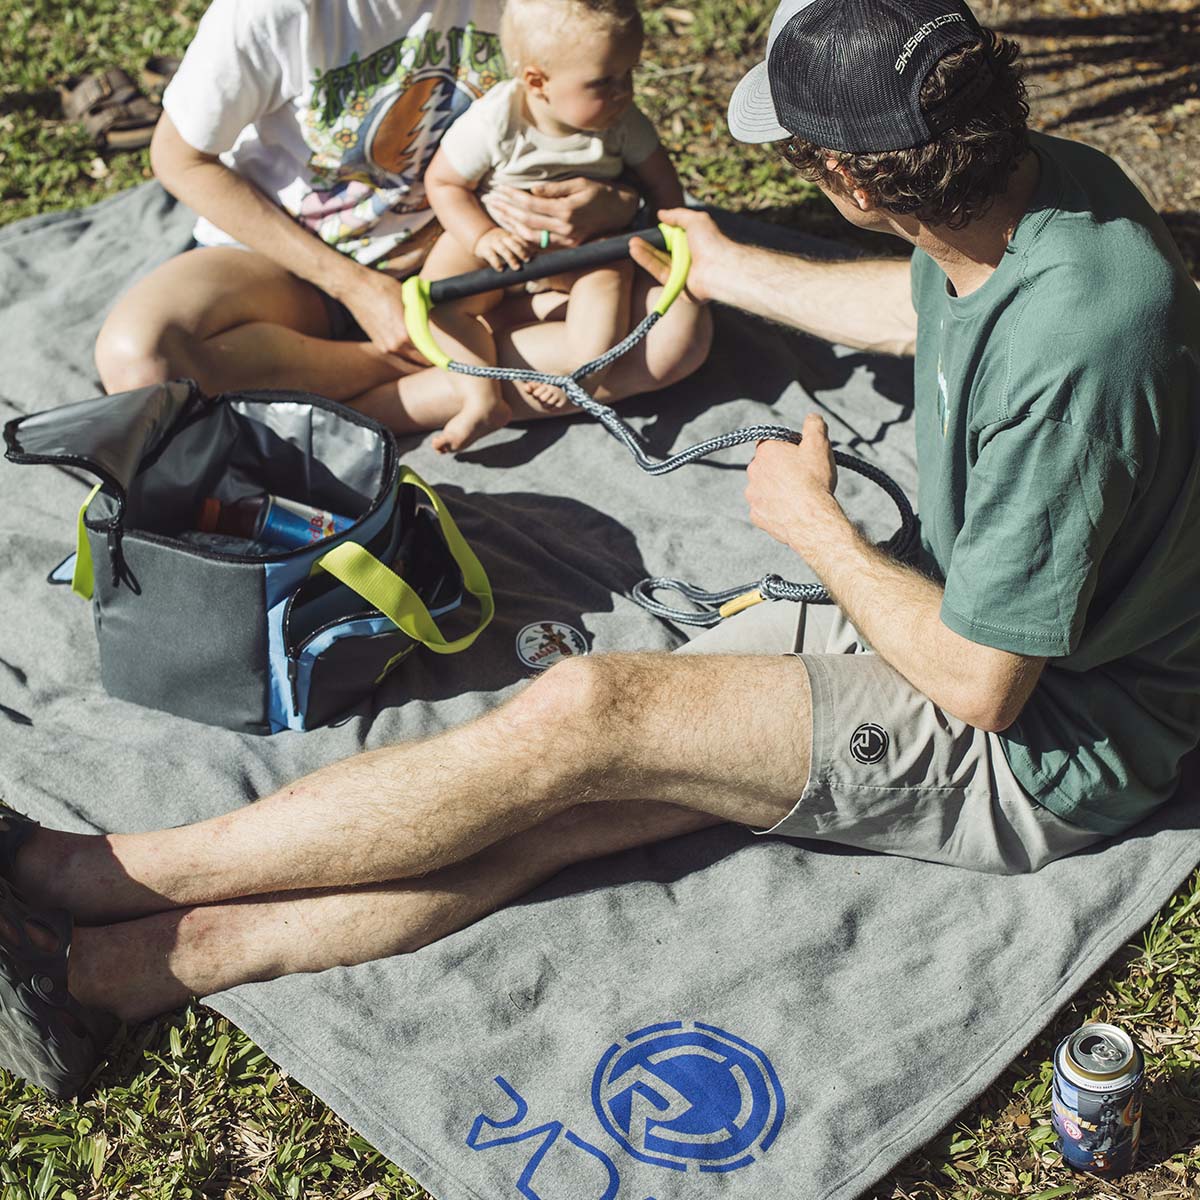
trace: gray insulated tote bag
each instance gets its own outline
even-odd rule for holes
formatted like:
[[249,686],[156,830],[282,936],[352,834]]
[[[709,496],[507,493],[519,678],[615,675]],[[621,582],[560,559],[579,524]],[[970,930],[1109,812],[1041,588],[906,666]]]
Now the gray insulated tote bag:
[[[467,649],[494,615],[492,592],[482,567],[434,490],[400,462],[395,441],[388,429],[342,406],[302,392],[250,391],[207,397],[191,382],[179,381],[72,404],[11,421],[4,428],[8,459],[17,463],[45,463],[82,469],[100,479],[79,512],[77,551],[50,574],[92,602],[103,685],[114,697],[252,734],[313,728],[360,701],[418,645],[446,655]],[[232,552],[219,537],[197,545],[196,519],[206,502],[233,505],[267,494],[346,517],[341,531],[288,550],[243,542],[253,553]],[[479,612],[467,622],[458,610],[466,592]],[[438,623],[447,617],[463,631],[449,637]]]

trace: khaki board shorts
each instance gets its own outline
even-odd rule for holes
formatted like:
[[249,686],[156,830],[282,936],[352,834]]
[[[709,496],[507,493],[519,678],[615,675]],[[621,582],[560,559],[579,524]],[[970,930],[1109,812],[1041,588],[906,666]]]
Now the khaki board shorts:
[[696,637],[677,653],[754,654],[797,654],[807,670],[812,694],[813,724],[810,776],[799,800],[787,817],[763,833],[831,841],[870,850],[1001,874],[1026,873],[1101,840],[1103,835],[1070,824],[1037,803],[1012,775],[999,736],[974,728],[944,712],[867,647],[845,616],[834,605],[804,605],[780,601],[758,604]]

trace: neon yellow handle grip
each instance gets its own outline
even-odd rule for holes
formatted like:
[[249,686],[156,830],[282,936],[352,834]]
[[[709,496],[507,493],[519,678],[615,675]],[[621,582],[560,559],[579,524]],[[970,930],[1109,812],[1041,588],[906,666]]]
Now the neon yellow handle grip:
[[663,316],[684,288],[691,265],[691,256],[685,231],[680,227],[660,223],[659,228],[662,232],[670,252],[671,266],[669,277],[654,311]]
[[86,600],[92,600],[94,589],[94,575],[92,558],[85,523],[85,514],[92,501],[101,490],[103,484],[97,483],[91,490],[80,507],[77,519],[77,534],[76,555],[71,584],[72,592]]
[[450,361],[449,356],[442,351],[434,339],[430,325],[430,315],[432,308],[430,292],[431,282],[415,274],[402,283],[402,296],[406,326],[412,342],[431,364],[442,369],[447,369]]

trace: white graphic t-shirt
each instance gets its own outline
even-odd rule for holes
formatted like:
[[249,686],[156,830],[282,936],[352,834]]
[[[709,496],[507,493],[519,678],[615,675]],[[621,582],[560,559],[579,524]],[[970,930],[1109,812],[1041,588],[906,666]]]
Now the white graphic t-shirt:
[[[213,154],[255,184],[324,241],[363,263],[381,262],[430,219],[422,178],[441,136],[457,116],[504,74],[498,35],[500,0],[214,0],[163,99],[164,107],[186,142],[201,152]],[[194,230],[200,245],[231,244],[232,238],[202,217]]]

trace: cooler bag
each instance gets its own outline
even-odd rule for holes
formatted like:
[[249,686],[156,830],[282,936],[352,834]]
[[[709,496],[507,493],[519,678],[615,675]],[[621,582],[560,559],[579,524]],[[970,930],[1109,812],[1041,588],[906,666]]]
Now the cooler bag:
[[[419,645],[441,655],[465,651],[489,622],[495,609],[487,576],[435,491],[399,460],[395,439],[385,427],[353,411],[313,395],[280,391],[247,391],[207,397],[191,382],[179,381],[77,403],[11,421],[4,428],[9,460],[80,468],[100,479],[79,511],[77,551],[50,574],[92,603],[103,686],[114,697],[251,734],[313,728],[360,701]],[[185,538],[208,497],[229,505],[266,492],[351,518],[349,528],[301,547],[251,555],[199,547]],[[458,611],[466,591],[479,609],[468,625]]]

